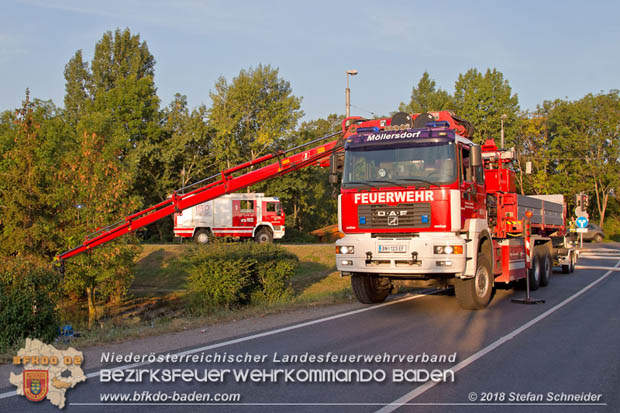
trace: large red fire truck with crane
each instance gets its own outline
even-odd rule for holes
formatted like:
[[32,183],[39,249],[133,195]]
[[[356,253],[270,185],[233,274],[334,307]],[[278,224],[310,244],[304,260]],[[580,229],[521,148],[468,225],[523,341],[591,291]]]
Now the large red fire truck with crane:
[[[577,255],[565,242],[566,209],[561,195],[529,197],[516,194],[512,152],[499,148],[490,140],[480,147],[470,140],[473,130],[471,124],[446,111],[412,115],[400,112],[390,118],[367,120],[352,116],[343,121],[343,130],[286,151],[267,155],[222,172],[174,193],[171,198],[90,235],[83,244],[59,255],[60,262],[173,214],[252,185],[311,165],[330,166],[330,181],[336,184],[338,175],[342,174],[341,193],[338,198],[339,228],[345,236],[336,242],[336,264],[342,275],[350,275],[354,295],[364,304],[384,301],[392,289],[392,280],[427,280],[442,286],[453,285],[460,305],[467,309],[479,309],[488,306],[495,284],[507,284],[528,279],[532,289],[547,285],[554,262],[566,271],[573,271]],[[252,168],[269,161],[273,162],[257,169]]]

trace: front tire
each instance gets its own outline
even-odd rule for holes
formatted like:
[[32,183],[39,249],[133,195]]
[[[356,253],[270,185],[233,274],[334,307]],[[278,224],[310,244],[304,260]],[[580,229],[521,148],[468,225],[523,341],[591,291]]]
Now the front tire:
[[490,302],[493,290],[493,279],[490,262],[486,255],[482,254],[478,254],[476,272],[474,278],[468,279],[456,279],[454,287],[456,297],[461,308],[469,310],[478,310],[486,308]]
[[255,242],[260,243],[258,244],[267,243],[271,243],[273,240],[273,235],[271,231],[267,228],[262,228],[256,233],[255,238]]
[[371,276],[368,274],[358,273],[351,276],[351,283],[353,292],[358,301],[365,304],[374,304],[383,302],[389,294],[391,287],[391,283],[388,278]]

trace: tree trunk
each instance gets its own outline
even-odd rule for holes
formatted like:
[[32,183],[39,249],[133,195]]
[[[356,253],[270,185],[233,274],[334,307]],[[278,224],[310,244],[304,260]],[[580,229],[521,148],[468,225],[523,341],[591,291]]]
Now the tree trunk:
[[97,319],[95,300],[95,287],[86,287],[88,306],[88,314],[89,318],[88,323],[88,328],[91,329],[96,321]]

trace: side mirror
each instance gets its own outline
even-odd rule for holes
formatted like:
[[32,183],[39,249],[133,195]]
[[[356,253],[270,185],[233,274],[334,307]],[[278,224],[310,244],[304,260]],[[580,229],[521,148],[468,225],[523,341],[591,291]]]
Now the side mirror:
[[475,168],[475,167],[479,167],[482,166],[482,159],[481,148],[479,145],[475,145],[471,147],[471,155],[470,153],[471,159],[471,166]]
[[342,171],[343,161],[343,154],[333,153],[330,157],[330,167],[329,165],[330,171],[328,181],[331,184],[337,184],[339,181],[338,173]]

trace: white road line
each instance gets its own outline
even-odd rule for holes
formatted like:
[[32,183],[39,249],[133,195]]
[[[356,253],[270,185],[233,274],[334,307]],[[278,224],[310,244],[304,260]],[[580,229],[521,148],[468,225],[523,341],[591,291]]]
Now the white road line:
[[616,271],[620,271],[620,268],[616,267],[596,266],[584,266],[578,265],[574,267],[577,269],[590,269],[601,270]]
[[[452,368],[451,370],[456,373],[515,337],[530,327],[552,314],[592,288],[608,277],[612,273],[611,269],[602,276],[568,298],[516,329],[475,353]],[[439,382],[427,382],[402,396],[379,410],[375,413],[386,413],[394,411],[437,385]],[[618,268],[620,264],[619,260],[613,268]]]
[[594,255],[590,255],[580,254],[579,258],[582,259],[589,259],[608,260],[616,260],[620,259],[620,256],[608,256]]
[[[430,289],[421,291],[423,293],[410,296],[380,304],[362,308],[344,313],[285,327],[227,341],[198,348],[196,348],[173,354],[176,356],[182,356],[210,350],[255,339],[269,336],[318,324],[337,319],[346,317],[396,304],[415,299],[420,298],[440,292],[441,290]],[[123,370],[131,368],[141,367],[146,365],[153,364],[149,362],[140,362],[113,368],[110,370]],[[0,399],[15,396],[17,395],[16,391],[0,393]],[[85,377],[92,378],[100,375],[100,370],[89,373]]]

